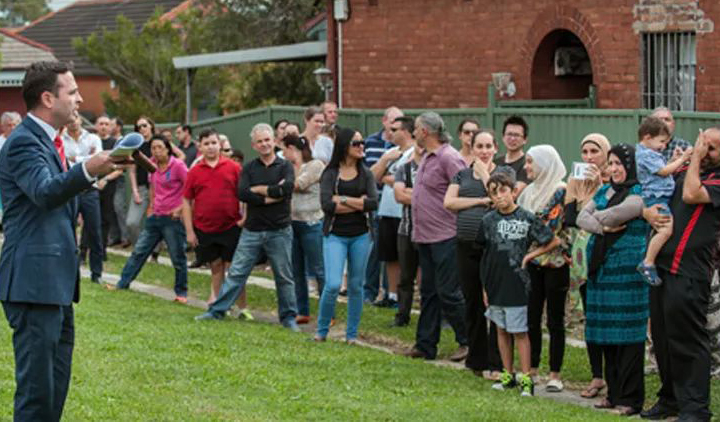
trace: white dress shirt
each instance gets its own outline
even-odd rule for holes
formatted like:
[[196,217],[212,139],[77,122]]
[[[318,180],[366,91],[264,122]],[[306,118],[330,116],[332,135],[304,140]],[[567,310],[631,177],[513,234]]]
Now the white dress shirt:
[[[31,118],[36,123],[44,130],[54,145],[54,140],[58,133],[56,129],[49,124],[43,120],[33,115],[32,113],[28,112],[27,116]],[[84,161],[80,164],[82,164],[82,169],[85,176],[88,181],[92,182],[96,181],[96,178],[89,175],[86,168]],[[63,147],[65,150],[66,158],[68,157],[66,144],[63,139]],[[101,145],[98,151],[103,150]]]

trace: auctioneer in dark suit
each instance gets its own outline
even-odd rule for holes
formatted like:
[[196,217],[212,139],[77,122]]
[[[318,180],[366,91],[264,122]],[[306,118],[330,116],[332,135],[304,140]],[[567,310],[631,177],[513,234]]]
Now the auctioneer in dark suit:
[[48,125],[44,127],[28,115],[12,133],[0,152],[0,190],[4,207],[3,224],[5,237],[0,258],[0,301],[13,332],[13,342],[16,366],[16,384],[14,416],[16,421],[56,421],[60,419],[70,380],[72,352],[74,341],[73,302],[79,300],[79,270],[74,226],[77,213],[75,195],[91,186],[81,165],[76,165],[65,172],[51,136],[53,129]]

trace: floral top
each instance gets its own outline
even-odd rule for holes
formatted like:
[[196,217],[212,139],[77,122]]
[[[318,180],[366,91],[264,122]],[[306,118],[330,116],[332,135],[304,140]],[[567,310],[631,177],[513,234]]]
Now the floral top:
[[[564,218],[564,200],[566,192],[565,187],[558,188],[548,203],[542,211],[536,214],[553,232],[561,241],[561,245],[551,251],[539,256],[531,262],[539,266],[557,268],[562,267],[570,262],[569,235],[563,224]],[[536,245],[532,248],[535,249]]]

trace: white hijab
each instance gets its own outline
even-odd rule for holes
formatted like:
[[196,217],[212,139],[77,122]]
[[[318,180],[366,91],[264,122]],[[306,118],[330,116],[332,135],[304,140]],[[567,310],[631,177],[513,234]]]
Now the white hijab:
[[518,205],[533,213],[537,213],[543,210],[557,190],[557,189],[565,186],[563,180],[566,175],[566,169],[558,152],[550,145],[538,145],[530,148],[526,154],[532,158],[532,166],[534,175],[534,179],[521,193],[517,201]]

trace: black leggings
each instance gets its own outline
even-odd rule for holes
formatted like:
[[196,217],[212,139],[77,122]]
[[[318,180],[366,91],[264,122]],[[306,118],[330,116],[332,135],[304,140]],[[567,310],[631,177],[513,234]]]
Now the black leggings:
[[539,368],[542,349],[542,334],[541,323],[544,306],[547,301],[547,327],[550,337],[550,372],[560,372],[563,362],[565,346],[565,328],[564,324],[566,299],[569,287],[569,266],[565,265],[559,268],[543,267],[531,264],[528,267],[531,283],[528,306],[528,330],[531,346],[531,368]]
[[[597,344],[588,342],[586,340],[586,348],[591,368],[592,377],[598,379],[603,379],[603,351],[601,346]],[[586,314],[587,302],[587,282],[582,284],[579,288],[583,306],[583,310]]]
[[488,333],[488,323],[484,315],[486,309],[482,297],[482,284],[480,278],[480,263],[482,256],[482,250],[475,246],[474,242],[458,241],[457,248],[457,255],[458,273],[466,305],[465,316],[466,325],[468,332],[468,355],[465,361],[465,367],[474,370],[488,370],[498,371],[502,370],[502,363],[499,353],[495,323],[490,323],[491,327]]

